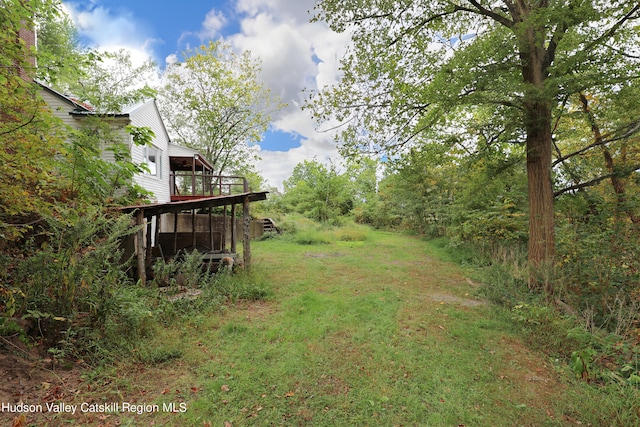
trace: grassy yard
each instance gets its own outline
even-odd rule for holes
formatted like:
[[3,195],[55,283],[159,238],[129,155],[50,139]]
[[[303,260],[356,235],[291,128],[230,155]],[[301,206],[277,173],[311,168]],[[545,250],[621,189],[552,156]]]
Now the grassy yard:
[[[477,286],[461,268],[448,261],[437,246],[414,237],[365,230],[331,235],[332,243],[300,244],[300,240],[274,239],[253,243],[254,269],[271,288],[270,297],[261,301],[239,301],[218,313],[193,315],[179,327],[166,328],[140,344],[166,355],[176,350],[180,357],[143,365],[127,361],[98,373],[92,381],[86,379],[71,402],[130,402],[159,405],[160,410],[152,413],[85,414],[50,418],[50,425],[64,425],[65,418],[91,425],[241,426],[245,425],[340,426],[492,426],[639,425],[637,409],[622,401],[614,388],[602,390],[573,379],[565,365],[525,347],[510,316],[476,297]],[[177,412],[166,411],[172,401]]]

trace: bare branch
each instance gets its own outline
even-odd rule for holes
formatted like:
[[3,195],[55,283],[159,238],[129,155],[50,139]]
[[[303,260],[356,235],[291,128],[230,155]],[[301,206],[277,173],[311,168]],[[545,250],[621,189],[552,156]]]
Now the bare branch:
[[563,194],[568,192],[585,188],[596,185],[602,181],[614,177],[625,177],[636,171],[640,170],[640,164],[637,164],[629,168],[625,168],[624,172],[617,171],[592,179],[592,180],[570,186],[554,192],[554,197],[557,197]]
[[552,164],[553,167],[573,157],[581,154],[593,148],[604,145],[627,138],[634,135],[640,131],[640,119],[630,123],[615,132],[609,133],[604,135],[593,143],[581,149],[566,155],[555,160]]
[[640,11],[640,3],[638,3],[626,14],[620,19],[610,28],[606,31],[599,37],[593,41],[582,50],[589,51],[595,46],[614,35],[620,27],[624,25],[627,21],[639,18],[637,16],[633,16],[636,12]]
[[459,7],[460,10],[465,10],[474,13],[482,15],[492,19],[497,22],[508,28],[512,28],[515,24],[513,21],[502,15],[486,8],[481,5],[477,0],[467,0],[476,8],[474,9]]
[[36,109],[31,116],[27,121],[11,129],[0,132],[0,135],[4,135],[12,133],[18,131],[18,130],[31,124],[35,119],[37,115],[38,110]]

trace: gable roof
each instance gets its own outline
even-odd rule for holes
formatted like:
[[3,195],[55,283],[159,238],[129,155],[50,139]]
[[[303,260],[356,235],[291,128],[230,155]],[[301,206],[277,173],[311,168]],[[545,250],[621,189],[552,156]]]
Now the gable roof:
[[76,98],[68,95],[63,94],[55,90],[43,83],[39,81],[35,81],[42,89],[66,103],[72,107],[75,111],[87,113],[94,111],[93,107],[88,104],[83,102]]

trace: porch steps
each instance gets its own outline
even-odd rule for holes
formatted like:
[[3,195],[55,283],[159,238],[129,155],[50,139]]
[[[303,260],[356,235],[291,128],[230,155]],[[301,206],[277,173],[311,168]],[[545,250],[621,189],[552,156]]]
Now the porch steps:
[[276,226],[274,221],[270,218],[264,218],[262,219],[261,219],[263,226],[263,230],[265,233],[268,232],[279,232],[278,228]]

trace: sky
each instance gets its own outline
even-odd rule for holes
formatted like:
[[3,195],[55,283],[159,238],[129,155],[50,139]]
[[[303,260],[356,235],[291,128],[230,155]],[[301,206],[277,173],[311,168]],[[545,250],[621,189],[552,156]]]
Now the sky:
[[308,112],[301,109],[307,96],[302,90],[314,90],[336,82],[339,78],[338,66],[349,40],[347,35],[334,33],[323,23],[310,23],[315,0],[156,0],[93,0],[75,1],[62,1],[79,29],[81,39],[91,47],[109,51],[125,48],[131,51],[133,59],[141,62],[150,57],[162,68],[188,48],[196,47],[208,41],[222,38],[241,51],[249,51],[262,62],[261,78],[264,84],[289,105],[276,115],[260,146],[260,161],[255,165],[269,186],[281,187],[283,180],[289,177],[295,165],[305,160],[317,159],[322,162],[339,159],[339,155],[331,134],[318,131],[317,125]]

